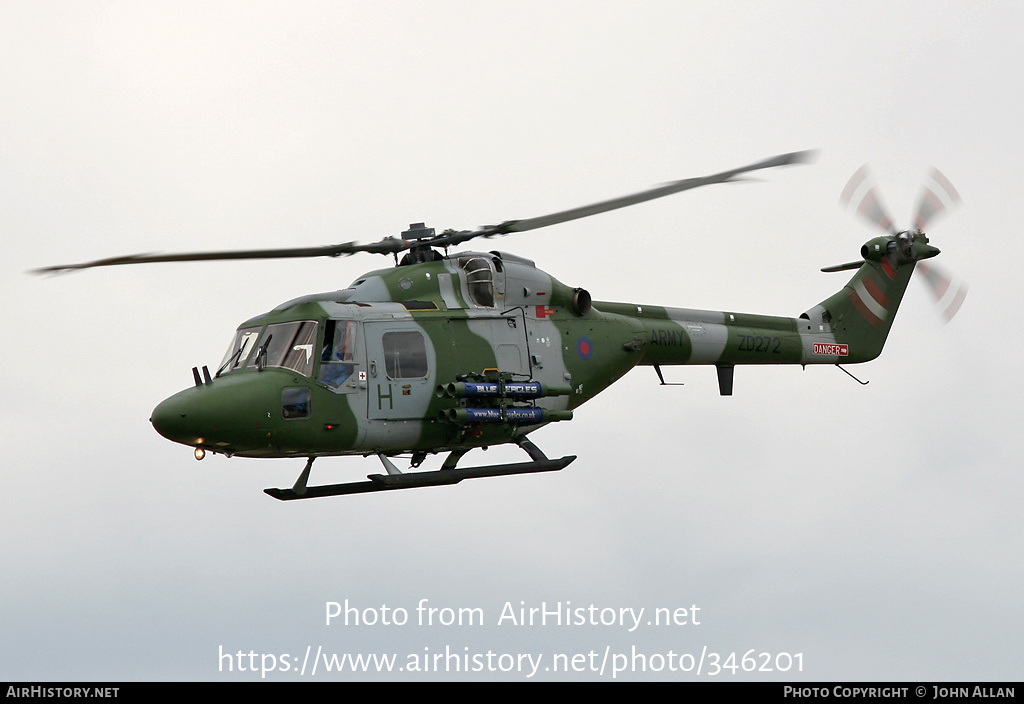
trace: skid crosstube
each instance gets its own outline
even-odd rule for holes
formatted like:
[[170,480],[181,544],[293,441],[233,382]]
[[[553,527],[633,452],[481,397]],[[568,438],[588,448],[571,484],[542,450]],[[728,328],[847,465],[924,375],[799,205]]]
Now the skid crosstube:
[[298,493],[291,489],[268,488],[263,491],[271,497],[284,501],[423,487],[451,485],[466,479],[534,473],[561,470],[577,458],[573,455],[552,460],[544,459],[521,463],[485,466],[462,469],[449,469],[392,475],[378,474],[368,475],[369,481],[307,487],[303,493]]

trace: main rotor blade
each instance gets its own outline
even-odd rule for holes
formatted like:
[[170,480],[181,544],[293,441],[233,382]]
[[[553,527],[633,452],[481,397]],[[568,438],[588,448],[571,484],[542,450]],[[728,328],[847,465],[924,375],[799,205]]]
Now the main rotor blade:
[[473,236],[483,236],[488,237],[537,229],[630,206],[706,185],[729,182],[739,175],[753,171],[781,166],[808,162],[813,160],[817,152],[813,150],[808,150],[779,155],[751,165],[708,176],[681,180],[661,185],[641,192],[551,214],[527,219],[507,221],[496,226],[486,227],[472,233],[455,233],[459,235]]
[[731,181],[738,175],[753,171],[809,161],[817,154],[813,151],[800,151],[781,155],[747,166],[704,177],[680,180],[638,193],[548,215],[522,220],[512,220],[473,231],[446,231],[436,236],[408,240],[390,237],[368,244],[347,243],[316,247],[168,254],[144,254],[115,257],[82,263],[38,268],[32,273],[51,273],[107,266],[148,263],[202,261],[240,259],[261,259],[345,256],[359,252],[383,254],[396,254],[411,248],[446,247],[453,246],[477,237],[490,237],[540,228],[629,206],[706,185]]
[[346,256],[359,251],[372,251],[374,246],[383,246],[384,241],[370,245],[358,245],[354,242],[317,247],[250,250],[168,254],[144,254],[113,257],[83,263],[45,267],[32,270],[32,273],[44,274],[107,266],[148,263],[200,261],[241,259],[266,259],[312,257],[322,256],[331,257]]

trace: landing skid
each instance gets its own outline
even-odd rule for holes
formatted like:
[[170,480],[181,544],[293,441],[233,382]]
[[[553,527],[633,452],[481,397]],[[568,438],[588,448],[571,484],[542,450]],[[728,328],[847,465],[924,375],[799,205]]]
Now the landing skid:
[[524,438],[520,446],[530,454],[532,461],[528,462],[496,465],[459,469],[448,466],[454,456],[456,462],[466,451],[454,451],[441,470],[401,474],[385,456],[380,456],[389,474],[372,474],[367,477],[369,481],[307,487],[306,483],[313,460],[311,457],[295,485],[290,489],[268,488],[263,491],[273,498],[284,501],[434,486],[443,486],[456,484],[466,479],[536,473],[561,470],[576,459],[575,455],[552,460],[547,458],[534,444]]

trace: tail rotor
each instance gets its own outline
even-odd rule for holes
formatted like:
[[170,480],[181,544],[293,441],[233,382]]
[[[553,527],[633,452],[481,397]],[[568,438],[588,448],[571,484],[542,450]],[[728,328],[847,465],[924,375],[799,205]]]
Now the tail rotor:
[[852,207],[857,215],[863,218],[873,225],[892,235],[898,234],[893,221],[878,195],[878,189],[866,163],[854,173],[841,194],[840,203],[845,207]]
[[[888,240],[889,256],[900,256],[903,261],[918,259],[917,270],[921,272],[923,281],[928,285],[943,320],[948,323],[957,313],[964,302],[968,289],[965,283],[931,263],[915,255],[914,241],[928,242],[928,238],[924,236],[924,229],[938,217],[950,211],[962,202],[959,194],[947,177],[934,167],[930,169],[928,179],[924,185],[914,220],[914,230],[897,230],[891,217],[881,200],[877,186],[866,163],[853,174],[843,190],[840,199],[842,205],[853,209],[857,215],[888,234],[890,238],[875,238]],[[834,270],[853,267],[852,263],[827,269]],[[872,240],[876,250],[879,244]],[[931,256],[938,253],[933,248]]]
[[924,185],[916,215],[914,219],[914,227],[923,231],[930,221],[957,206],[962,202],[958,192],[949,180],[937,169],[932,167],[929,174],[930,181]]
[[947,323],[957,314],[965,299],[969,288],[966,283],[957,279],[947,272],[929,262],[920,262],[917,267],[931,291],[936,305],[943,320]]

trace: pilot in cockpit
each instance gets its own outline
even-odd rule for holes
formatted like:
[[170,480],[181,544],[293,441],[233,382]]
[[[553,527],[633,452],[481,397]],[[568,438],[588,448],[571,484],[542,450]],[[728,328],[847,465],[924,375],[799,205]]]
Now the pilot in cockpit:
[[328,320],[324,336],[325,343],[322,351],[319,380],[330,388],[335,389],[342,385],[353,373],[352,334],[353,323],[349,321],[342,321]]

